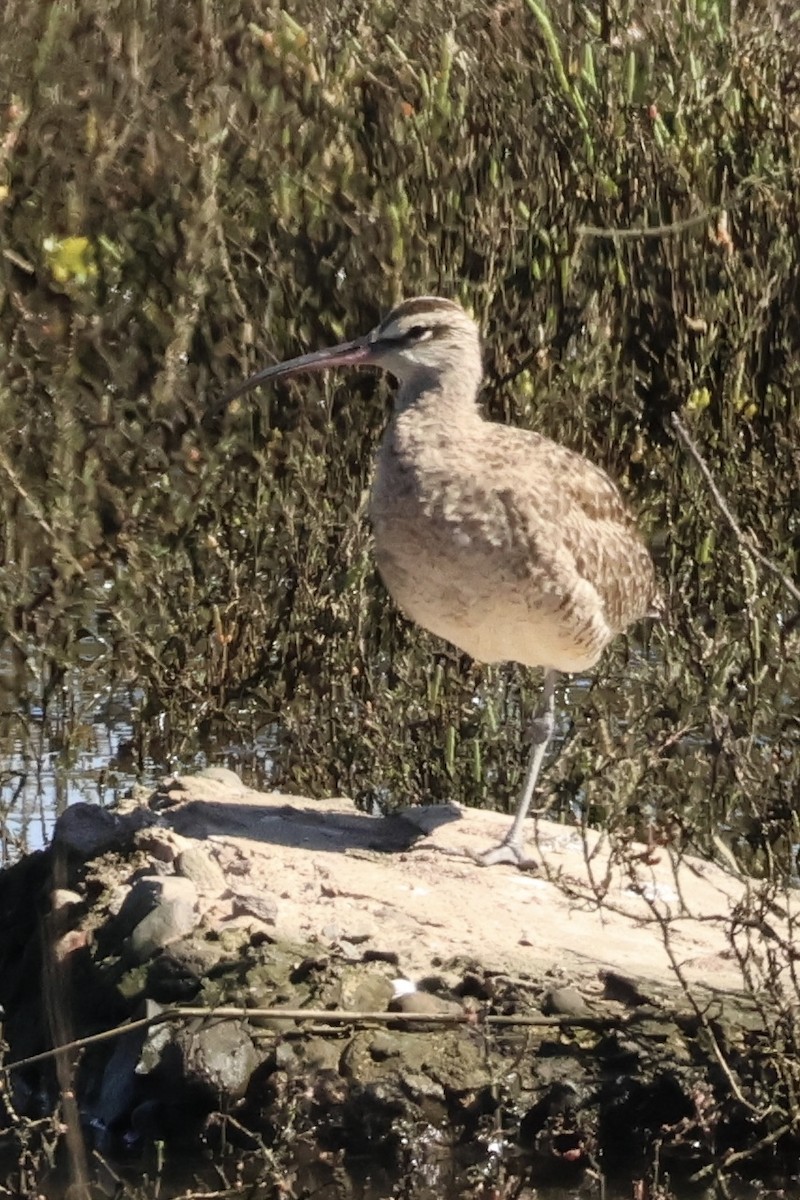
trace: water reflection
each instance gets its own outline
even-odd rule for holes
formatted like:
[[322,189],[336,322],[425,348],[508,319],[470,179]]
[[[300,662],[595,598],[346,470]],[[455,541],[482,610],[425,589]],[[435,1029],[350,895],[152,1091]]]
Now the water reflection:
[[274,727],[254,729],[252,713],[242,726],[252,728],[252,737],[233,739],[229,726],[207,734],[200,743],[196,730],[188,730],[179,738],[171,737],[163,712],[142,719],[143,692],[112,677],[110,657],[104,639],[86,634],[74,646],[74,664],[54,679],[52,672],[35,670],[36,648],[23,655],[14,647],[0,655],[0,867],[15,861],[23,854],[43,847],[49,842],[56,819],[69,805],[84,801],[111,807],[137,784],[152,788],[164,774],[195,771],[212,764],[234,768],[251,786],[268,788],[274,781],[277,731]]
[[[81,801],[109,805],[116,801],[142,774],[134,758],[132,716],[139,699],[134,691],[116,695],[110,687],[87,692],[82,685],[84,681],[77,669],[43,700],[41,689],[35,697],[15,689],[20,679],[3,664],[0,670],[0,832],[3,836],[0,861],[4,865],[48,842],[56,818],[67,806]],[[155,777],[159,771],[156,763],[145,763],[145,770]]]

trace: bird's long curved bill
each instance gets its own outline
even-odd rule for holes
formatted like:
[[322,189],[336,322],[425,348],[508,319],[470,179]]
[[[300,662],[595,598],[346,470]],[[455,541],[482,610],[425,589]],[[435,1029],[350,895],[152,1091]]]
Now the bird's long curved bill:
[[307,371],[321,370],[369,362],[373,356],[372,346],[366,339],[360,338],[353,341],[303,355],[262,369],[229,392],[225,398],[226,402],[232,401],[244,393],[272,379],[282,378]]

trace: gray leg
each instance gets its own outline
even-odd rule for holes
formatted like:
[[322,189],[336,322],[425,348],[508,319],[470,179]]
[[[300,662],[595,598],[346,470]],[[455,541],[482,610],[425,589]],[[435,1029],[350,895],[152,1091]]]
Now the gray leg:
[[487,866],[499,863],[509,863],[523,868],[535,866],[535,862],[525,856],[523,830],[547,748],[553,733],[555,722],[555,687],[559,672],[547,670],[544,679],[541,714],[532,722],[531,743],[531,752],[526,776],[511,828],[501,843],[478,856],[478,862]]

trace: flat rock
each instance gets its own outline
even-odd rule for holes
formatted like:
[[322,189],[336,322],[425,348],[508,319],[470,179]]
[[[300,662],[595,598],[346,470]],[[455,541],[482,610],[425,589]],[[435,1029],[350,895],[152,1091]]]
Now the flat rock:
[[[7,914],[0,946],[0,999],[11,1060],[40,1053],[50,1044],[39,948],[40,911],[55,899],[48,926],[56,959],[68,960],[75,1038],[134,1022],[119,1042],[98,1044],[82,1063],[78,1097],[102,1153],[173,1139],[208,1146],[222,1113],[234,1114],[231,1130],[256,1147],[286,1135],[327,1152],[384,1156],[401,1128],[436,1127],[454,1144],[471,1144],[488,1122],[545,1159],[572,1162],[587,1136],[601,1157],[623,1144],[633,1163],[669,1128],[677,1152],[692,1144],[692,1170],[709,1167],[714,1137],[693,1130],[698,1096],[711,1095],[722,1046],[739,1046],[749,1013],[756,1023],[746,1040],[757,1072],[775,1039],[752,995],[767,957],[752,954],[752,929],[740,918],[756,886],[699,860],[648,847],[611,847],[601,834],[531,821],[530,848],[542,866],[534,877],[509,867],[480,868],[475,856],[505,832],[509,818],[452,806],[385,819],[358,813],[349,801],[265,795],[207,774],[166,783],[139,812],[129,809],[119,821],[80,815],[61,827],[72,851],[65,861],[47,851],[0,875],[0,910]],[[40,1096],[53,1086],[52,1064],[44,1061],[37,1079],[15,1071],[13,1101],[25,1119],[42,1113]],[[795,898],[787,893],[770,912],[770,936],[789,946]],[[726,1130],[741,1119],[739,1099],[730,1093],[717,1118]],[[58,865],[72,896],[56,896],[47,857]],[[752,1086],[735,1051],[743,1093]]]
[[[208,839],[233,892],[276,898],[275,937],[295,942],[349,940],[363,954],[389,946],[408,975],[422,977],[436,960],[474,962],[485,972],[538,973],[557,965],[574,986],[583,981],[596,993],[599,969],[674,987],[673,961],[680,961],[684,981],[719,991],[742,989],[742,973],[730,949],[731,919],[727,916],[747,899],[747,882],[699,858],[631,844],[625,864],[618,862],[605,835],[541,820],[529,821],[529,849],[544,868],[534,875],[506,866],[480,868],[474,857],[507,832],[508,816],[451,805],[405,809],[400,816],[381,818],[359,813],[347,799],[310,800],[303,797],[254,791],[205,774],[168,781],[152,803],[170,803],[161,818],[185,839]],[[659,922],[669,923],[672,957],[666,952]],[[593,882],[602,881],[602,896]]]

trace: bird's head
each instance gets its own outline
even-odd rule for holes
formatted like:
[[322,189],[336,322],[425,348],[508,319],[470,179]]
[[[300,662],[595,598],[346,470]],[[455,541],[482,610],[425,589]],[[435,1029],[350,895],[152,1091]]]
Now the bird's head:
[[418,297],[400,303],[369,333],[353,341],[310,353],[264,368],[246,380],[228,395],[229,401],[267,380],[287,377],[300,373],[351,365],[379,367],[391,373],[403,384],[434,379],[451,370],[469,373],[478,383],[481,371],[480,339],[476,325],[459,304],[437,297]]

